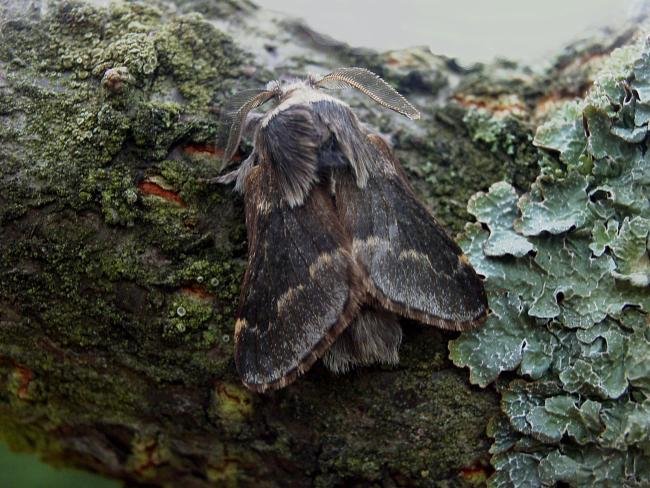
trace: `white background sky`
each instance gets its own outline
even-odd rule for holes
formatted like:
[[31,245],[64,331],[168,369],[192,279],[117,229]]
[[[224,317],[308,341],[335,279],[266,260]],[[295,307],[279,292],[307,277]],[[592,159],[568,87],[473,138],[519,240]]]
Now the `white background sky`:
[[458,57],[462,62],[489,61],[498,56],[534,62],[556,53],[561,46],[587,33],[589,29],[621,23],[646,2],[642,0],[547,0],[541,1],[519,0],[253,0],[260,6],[304,19],[313,29],[356,46],[364,46],[384,50],[420,45],[429,45],[433,52]]

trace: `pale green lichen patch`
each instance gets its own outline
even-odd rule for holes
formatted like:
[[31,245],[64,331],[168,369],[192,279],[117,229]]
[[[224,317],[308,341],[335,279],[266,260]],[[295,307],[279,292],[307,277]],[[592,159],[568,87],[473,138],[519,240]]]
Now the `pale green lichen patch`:
[[650,260],[648,256],[647,246],[650,229],[650,219],[637,216],[631,219],[627,217],[623,220],[617,235],[607,244],[614,253],[617,267],[612,273],[615,278],[627,280],[633,285],[643,287],[650,285]]
[[517,220],[514,227],[521,234],[527,236],[538,235],[545,231],[554,234],[560,234],[572,228],[581,227],[586,223],[589,217],[589,210],[587,205],[588,197],[586,190],[588,184],[586,178],[573,172],[566,179],[559,181],[552,180],[552,191],[547,192],[547,181],[543,178],[539,178],[529,193],[519,199],[518,205],[522,215],[521,219]]
[[570,167],[579,167],[580,158],[586,146],[587,142],[582,117],[582,108],[580,102],[570,102],[560,106],[552,118],[538,129],[535,135],[534,143],[541,148],[553,150],[559,152],[561,162]]
[[518,214],[513,208],[517,198],[516,192],[512,186],[504,182],[498,182],[491,186],[488,193],[481,192],[472,196],[468,203],[468,212],[475,216],[478,222],[486,224],[490,230],[490,234],[484,245],[483,250],[487,256],[499,256],[508,254],[518,257],[523,256],[534,250],[534,246],[525,237],[518,234],[514,231],[514,224]]
[[500,388],[503,415],[489,424],[489,433],[495,440],[491,450],[496,471],[488,483],[491,487],[552,485],[560,481],[575,486],[640,486],[650,483],[650,369],[647,365],[650,354],[648,255],[650,172],[644,144],[648,129],[643,106],[650,94],[650,44],[639,43],[614,52],[584,100],[561,107],[537,132],[535,143],[548,152],[541,160],[542,173],[529,192],[517,198],[513,188],[505,183],[494,184],[488,193],[471,198],[469,209],[486,227],[468,225],[461,244],[479,273],[485,275],[492,313],[484,327],[450,342],[451,359],[459,366],[469,366],[471,381],[482,386],[496,380],[503,371],[516,371],[517,379],[503,379]]

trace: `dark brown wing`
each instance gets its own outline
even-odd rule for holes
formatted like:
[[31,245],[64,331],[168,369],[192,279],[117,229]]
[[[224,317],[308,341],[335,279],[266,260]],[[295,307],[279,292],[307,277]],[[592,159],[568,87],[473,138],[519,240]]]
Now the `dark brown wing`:
[[269,163],[263,163],[251,170],[245,184],[246,217],[249,240],[249,259],[243,287],[235,334],[236,342],[235,353],[236,365],[244,383],[253,390],[262,391],[284,387],[305,371],[324,353],[357,313],[362,288],[360,274],[349,253],[350,245],[338,220],[332,198],[319,186],[312,188],[302,205],[291,208],[282,202],[277,179]]
[[487,315],[487,301],[482,282],[458,247],[435,220],[431,214],[417,199],[410,188],[399,164],[379,137],[372,135],[367,137],[375,149],[376,157],[381,161],[380,170],[371,172],[365,188],[360,189],[349,171],[341,172],[337,179],[336,199],[338,210],[344,225],[353,238],[352,253],[356,261],[366,270],[369,292],[386,308],[398,314],[426,323],[449,329],[466,330],[481,323]]

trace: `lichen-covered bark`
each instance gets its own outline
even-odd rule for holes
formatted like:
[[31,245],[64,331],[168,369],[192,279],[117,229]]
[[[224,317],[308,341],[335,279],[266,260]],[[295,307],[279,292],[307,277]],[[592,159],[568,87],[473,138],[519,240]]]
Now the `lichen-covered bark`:
[[218,107],[232,89],[260,85],[278,75],[301,75],[310,70],[323,72],[339,65],[359,65],[374,69],[396,85],[423,110],[424,120],[417,124],[401,120],[358,98],[349,98],[362,119],[391,135],[418,191],[448,227],[458,231],[469,218],[465,209],[468,196],[503,178],[524,189],[537,174],[537,152],[529,142],[536,120],[555,99],[571,96],[560,80],[588,80],[593,52],[607,52],[612,46],[591,45],[571,56],[576,65],[559,64],[547,75],[534,77],[515,65],[464,69],[422,50],[381,54],[354,49],[238,2],[177,1],[174,10],[164,2],[135,2],[102,7],[75,1],[21,3],[4,0],[0,5],[0,225],[0,437],[16,449],[34,450],[53,463],[79,466],[135,484],[305,486],[331,486],[345,483],[394,485],[481,484],[487,460],[486,420],[498,409],[495,393],[469,386],[465,371],[453,367],[447,358],[447,341],[455,335],[408,323],[399,368],[369,368],[336,378],[318,366],[289,389],[263,396],[251,394],[241,386],[232,361],[232,326],[246,251],[241,200],[227,189],[199,182],[216,174],[221,149],[216,144]]

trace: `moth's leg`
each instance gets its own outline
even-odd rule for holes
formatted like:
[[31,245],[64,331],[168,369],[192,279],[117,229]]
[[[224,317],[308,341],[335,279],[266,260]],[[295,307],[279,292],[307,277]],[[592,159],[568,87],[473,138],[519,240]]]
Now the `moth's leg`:
[[236,182],[235,190],[241,192],[243,189],[243,182],[248,174],[255,164],[255,157],[253,152],[235,169],[223,175],[216,177],[198,179],[198,182],[209,186],[214,185],[230,184]]
[[398,352],[402,337],[402,330],[396,315],[389,312],[366,308],[361,311],[359,315],[336,340],[323,358],[324,365],[334,373],[344,373],[357,366],[377,363],[390,364],[395,364],[399,361]]

